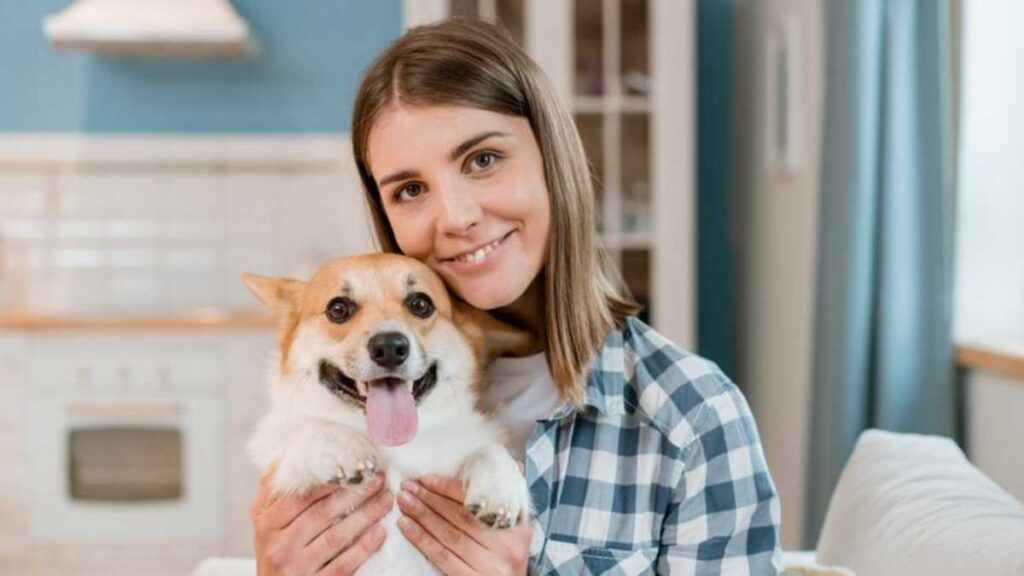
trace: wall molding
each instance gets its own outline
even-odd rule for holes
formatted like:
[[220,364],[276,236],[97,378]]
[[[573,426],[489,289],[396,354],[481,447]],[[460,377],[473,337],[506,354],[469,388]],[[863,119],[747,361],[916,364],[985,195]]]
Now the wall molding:
[[58,171],[79,172],[102,171],[230,171],[277,170],[334,171],[352,168],[350,135],[200,134],[146,134],[6,133],[0,136],[0,171]]

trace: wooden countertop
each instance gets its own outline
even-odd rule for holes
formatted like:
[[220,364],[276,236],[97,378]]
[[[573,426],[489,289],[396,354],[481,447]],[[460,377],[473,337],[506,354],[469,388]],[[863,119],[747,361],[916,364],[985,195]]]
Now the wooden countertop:
[[[163,316],[74,316],[35,314],[0,314],[0,329],[31,331],[97,330],[170,330],[225,329],[268,330],[277,328],[278,320],[274,315],[258,312],[225,311],[215,309],[207,311]],[[1024,380],[1024,341],[1003,342],[964,342],[956,346],[957,363],[960,367],[985,371]]]
[[205,329],[274,329],[278,323],[277,318],[269,314],[254,312],[236,312],[216,310],[204,311],[200,310],[193,313],[161,316],[70,316],[35,314],[12,314],[0,315],[0,329],[8,329],[34,331],[67,330],[182,330]]
[[957,364],[964,368],[984,371],[1010,377],[1024,381],[1024,341],[1005,341],[1003,342],[988,342],[960,343],[957,347]]

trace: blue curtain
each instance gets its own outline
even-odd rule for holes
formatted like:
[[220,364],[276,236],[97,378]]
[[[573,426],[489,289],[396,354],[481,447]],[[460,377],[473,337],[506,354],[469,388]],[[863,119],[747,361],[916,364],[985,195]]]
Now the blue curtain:
[[[733,55],[733,20],[735,0],[700,0],[697,4],[697,265],[697,345],[699,354],[717,363],[724,373],[735,378],[735,345],[736,299],[733,269],[735,252],[730,234],[731,218],[730,194],[731,154],[731,114]],[[743,387],[748,383],[738,382]]]
[[834,485],[858,435],[867,427],[953,436],[956,418],[952,340],[953,168],[948,2],[937,0],[826,0],[826,99],[817,288],[814,381],[805,545],[814,546]]

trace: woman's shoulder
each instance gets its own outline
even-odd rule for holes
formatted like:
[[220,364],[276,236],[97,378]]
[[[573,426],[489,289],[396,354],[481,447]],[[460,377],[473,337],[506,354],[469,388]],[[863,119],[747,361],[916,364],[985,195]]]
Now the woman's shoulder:
[[748,404],[739,389],[715,362],[683,348],[637,318],[631,317],[609,335],[596,360],[587,383],[587,401],[592,401],[609,414],[615,413],[645,420],[660,431],[677,447],[683,447],[695,438],[735,421],[752,422]]

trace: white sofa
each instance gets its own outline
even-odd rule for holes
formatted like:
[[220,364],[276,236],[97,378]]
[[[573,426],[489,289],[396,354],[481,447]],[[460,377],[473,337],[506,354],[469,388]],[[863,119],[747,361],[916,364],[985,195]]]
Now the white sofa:
[[[946,438],[868,430],[861,435],[839,479],[814,553],[787,553],[784,558],[785,576],[1024,576],[1024,506],[970,464],[955,443]],[[192,576],[251,576],[256,573],[253,559],[210,558],[197,567]]]
[[[843,566],[862,576],[1024,576],[1024,506],[973,466],[954,442],[946,438],[868,430],[861,435],[841,475],[830,503],[818,542],[816,560],[822,564]],[[1024,450],[1020,445],[1022,438],[1007,438],[1006,442],[1014,445],[1008,451]]]

